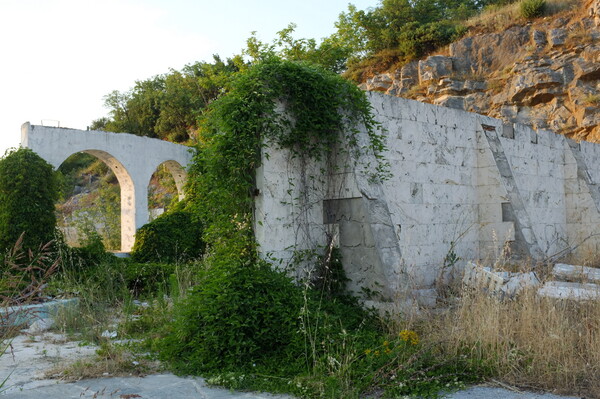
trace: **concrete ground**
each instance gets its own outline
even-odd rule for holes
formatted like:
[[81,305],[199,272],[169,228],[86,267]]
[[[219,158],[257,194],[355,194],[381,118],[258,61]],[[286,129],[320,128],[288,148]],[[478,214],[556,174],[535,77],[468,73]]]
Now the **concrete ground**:
[[[0,382],[7,378],[7,382],[0,390],[0,399],[35,399],[100,398],[131,399],[137,398],[150,399],[170,399],[189,398],[212,399],[290,399],[289,396],[260,393],[236,392],[207,386],[203,378],[195,377],[178,377],[171,374],[157,374],[144,377],[108,377],[84,380],[73,383],[66,383],[59,380],[47,379],[44,373],[53,367],[79,359],[93,356],[96,348],[91,346],[79,346],[77,342],[66,341],[60,334],[45,333],[41,335],[31,336],[21,335],[12,340],[12,350],[0,357]],[[478,386],[448,395],[450,399],[576,399],[572,397],[522,392],[493,387]]]
[[[103,378],[88,380],[83,380],[76,383],[56,383],[35,388],[12,392],[0,395],[1,399],[39,399],[96,398],[110,398],[129,399],[133,398],[154,399],[172,398],[231,399],[292,399],[288,396],[260,393],[236,392],[223,389],[207,387],[202,378],[187,378],[177,377],[171,374],[149,375],[143,378],[136,377],[120,378]],[[557,399],[576,398],[549,394],[521,393],[499,388],[477,386],[449,395],[448,399]]]

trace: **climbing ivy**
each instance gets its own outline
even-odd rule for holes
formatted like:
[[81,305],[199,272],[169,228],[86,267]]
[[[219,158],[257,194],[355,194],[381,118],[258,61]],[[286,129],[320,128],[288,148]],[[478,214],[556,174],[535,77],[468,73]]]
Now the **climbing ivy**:
[[[377,155],[383,151],[383,141],[364,95],[358,88],[336,75],[307,64],[269,58],[237,76],[230,86],[228,94],[211,104],[201,124],[200,145],[188,177],[187,210],[204,222],[207,256],[199,264],[198,283],[182,301],[175,302],[173,320],[165,329],[164,336],[153,344],[163,360],[179,373],[201,374],[214,383],[237,389],[269,390],[290,393],[299,397],[363,397],[365,392],[381,391],[387,394],[387,376],[399,377],[399,381],[418,381],[403,389],[394,381],[389,384],[392,395],[415,393],[424,396],[456,382],[464,367],[450,369],[438,367],[430,352],[416,349],[418,341],[409,346],[394,337],[388,341],[375,317],[360,307],[357,300],[341,293],[344,281],[337,252],[331,251],[324,279],[300,285],[265,261],[258,259],[252,225],[256,170],[261,164],[263,148],[281,147],[303,161],[329,161],[343,148],[358,156],[372,151]],[[371,139],[367,145],[359,138],[357,126],[364,126]],[[335,172],[328,167],[336,162],[322,162],[324,173]],[[398,374],[408,364],[409,375]]]
[[[356,87],[338,76],[308,64],[270,58],[237,75],[226,95],[211,104],[201,123],[200,146],[188,175],[187,210],[203,221],[207,255],[199,274],[200,283],[184,301],[176,304],[174,321],[169,327],[168,336],[159,344],[163,358],[180,372],[207,373],[239,368],[258,373],[296,374],[319,357],[316,351],[306,352],[304,339],[317,339],[297,331],[308,331],[308,313],[320,320],[317,324],[323,327],[326,314],[321,309],[322,294],[313,294],[311,290],[304,291],[282,272],[272,269],[271,265],[257,257],[252,218],[256,170],[261,164],[261,152],[265,142],[289,149],[293,156],[324,160],[344,141],[357,151],[383,151],[383,143],[364,94]],[[358,128],[363,124],[371,137],[371,145],[359,149]],[[353,302],[352,310],[338,312],[365,316]],[[336,288],[331,285],[322,289],[328,292]],[[346,328],[361,324],[348,322]]]
[[[339,143],[355,152],[370,151],[379,157],[384,149],[383,137],[371,113],[371,107],[365,95],[358,87],[333,73],[307,63],[286,61],[273,56],[238,74],[231,83],[227,94],[212,103],[204,114],[201,122],[200,145],[190,173],[188,192],[191,206],[206,223],[206,239],[215,252],[222,248],[225,253],[237,256],[254,254],[254,239],[252,233],[252,219],[253,193],[255,189],[255,172],[261,162],[261,148],[268,142],[291,151],[293,155],[323,160],[340,148]],[[364,126],[370,139],[367,148],[360,148],[358,140],[359,126]],[[382,177],[385,172],[380,170],[377,176]]]

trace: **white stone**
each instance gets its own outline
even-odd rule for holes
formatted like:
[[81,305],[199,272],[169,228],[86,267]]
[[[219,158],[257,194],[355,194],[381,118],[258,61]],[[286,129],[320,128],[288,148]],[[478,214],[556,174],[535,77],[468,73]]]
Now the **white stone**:
[[600,283],[600,269],[583,266],[573,265],[558,263],[553,267],[552,274],[555,277],[561,279],[566,279],[572,281],[581,281],[585,280],[596,283]]
[[538,295],[543,297],[559,299],[586,300],[595,300],[600,298],[600,285],[588,283],[584,284],[580,283],[553,281],[548,281],[538,291]]

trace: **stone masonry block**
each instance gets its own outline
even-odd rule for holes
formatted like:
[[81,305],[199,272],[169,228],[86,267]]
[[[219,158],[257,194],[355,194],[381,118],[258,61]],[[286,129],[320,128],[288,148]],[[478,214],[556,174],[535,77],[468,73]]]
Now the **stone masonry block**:
[[501,240],[506,241],[514,241],[515,238],[514,223],[510,222],[499,222],[493,223],[482,224],[480,228],[480,235],[482,239],[486,240],[492,240],[492,237],[496,237]]

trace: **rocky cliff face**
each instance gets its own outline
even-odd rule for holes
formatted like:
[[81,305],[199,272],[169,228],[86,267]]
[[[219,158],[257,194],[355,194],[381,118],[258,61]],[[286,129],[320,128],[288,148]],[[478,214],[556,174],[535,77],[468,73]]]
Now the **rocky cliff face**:
[[585,9],[539,20],[525,25],[515,25],[501,32],[478,34],[466,37],[450,45],[446,55],[434,55],[422,60],[410,63],[397,70],[375,76],[361,85],[364,89],[417,100],[492,116],[510,122],[517,122],[530,125],[537,129],[549,129],[576,139],[600,142],[600,0],[588,0],[582,5]]

